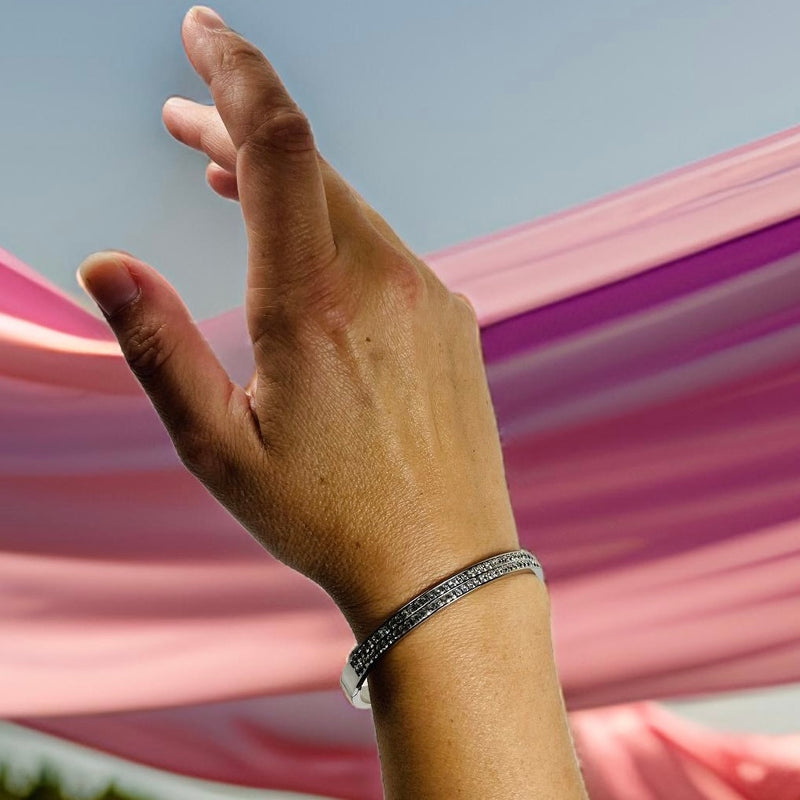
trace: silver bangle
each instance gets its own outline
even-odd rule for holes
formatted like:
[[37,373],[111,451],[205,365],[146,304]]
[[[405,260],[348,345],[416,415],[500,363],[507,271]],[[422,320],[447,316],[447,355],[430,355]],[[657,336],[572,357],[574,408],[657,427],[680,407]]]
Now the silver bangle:
[[384,652],[415,627],[436,612],[482,585],[511,572],[529,569],[544,583],[544,571],[534,554],[524,549],[520,549],[493,556],[470,566],[430,588],[407,603],[384,622],[361,644],[352,650],[341,675],[340,684],[345,695],[354,707],[364,709],[371,708],[367,673]]

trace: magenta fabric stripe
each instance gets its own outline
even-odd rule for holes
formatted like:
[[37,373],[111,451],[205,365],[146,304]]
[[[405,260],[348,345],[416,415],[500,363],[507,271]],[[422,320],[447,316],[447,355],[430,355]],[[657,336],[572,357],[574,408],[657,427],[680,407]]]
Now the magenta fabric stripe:
[[505,358],[621,316],[632,311],[640,312],[681,296],[691,293],[800,252],[800,217],[798,217],[678,260],[590,290],[487,326],[481,331],[486,361]]

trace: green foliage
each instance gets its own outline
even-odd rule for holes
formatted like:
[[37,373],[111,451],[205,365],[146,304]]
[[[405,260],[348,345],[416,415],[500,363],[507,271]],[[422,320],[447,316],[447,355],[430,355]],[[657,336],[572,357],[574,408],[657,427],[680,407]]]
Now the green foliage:
[[62,786],[62,782],[56,770],[48,766],[43,766],[37,781],[30,785],[23,786],[19,778],[14,776],[9,766],[0,764],[0,800],[57,800],[101,800],[161,800],[156,798],[130,795],[117,789],[113,782],[108,786],[91,795],[84,794],[76,795],[68,793]]

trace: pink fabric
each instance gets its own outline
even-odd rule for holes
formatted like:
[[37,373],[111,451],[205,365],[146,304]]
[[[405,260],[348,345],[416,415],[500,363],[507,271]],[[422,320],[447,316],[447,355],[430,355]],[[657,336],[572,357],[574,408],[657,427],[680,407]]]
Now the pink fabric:
[[[382,796],[379,763],[369,714],[343,713],[339,694],[324,692],[103,716],[35,719],[29,722],[32,727],[102,749],[118,751],[144,763],[206,779],[359,800],[379,800]],[[654,703],[642,702],[570,713],[570,725],[591,800],[796,800],[800,795],[800,734],[780,736],[718,733],[682,719]]]
[[739,800],[795,800],[800,794],[800,734],[770,737],[750,734],[720,734],[680,718],[654,703],[637,703],[571,714],[571,725],[591,800]]
[[[710,731],[693,739],[682,725],[665,750],[635,751],[614,720],[632,720],[650,736],[655,705],[588,711],[597,706],[800,681],[800,192],[800,129],[794,129],[565,213],[443,251],[426,259],[452,289],[468,293],[477,307],[521,542],[541,557],[550,587],[556,653],[571,718],[594,732],[606,727],[614,762],[603,762],[598,737],[586,739],[598,797],[628,797],[614,783],[614,768],[627,759],[679,780],[685,765],[675,754],[687,742],[684,761],[704,762],[724,745]],[[105,323],[8,253],[0,255],[0,715],[151,764],[223,780],[361,798],[380,796],[374,768],[368,781],[361,758],[374,761],[369,716],[352,710],[336,689],[341,665],[354,642],[340,614],[319,587],[270,558],[179,464],[167,434],[127,368]],[[202,329],[236,380],[247,381],[253,366],[241,308],[201,322]],[[762,739],[725,741],[765,769],[769,780],[783,771],[800,787],[797,763],[768,760]],[[724,792],[700,780],[697,796],[721,799],[767,795]],[[659,798],[657,780],[644,780],[638,798]],[[713,765],[732,787],[733,766],[721,756]]]

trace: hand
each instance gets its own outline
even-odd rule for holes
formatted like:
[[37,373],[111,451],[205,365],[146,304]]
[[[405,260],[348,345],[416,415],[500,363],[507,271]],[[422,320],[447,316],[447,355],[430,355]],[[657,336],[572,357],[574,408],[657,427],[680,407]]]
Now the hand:
[[311,126],[261,52],[207,9],[195,6],[183,19],[182,38],[190,62],[210,88],[215,106],[167,102],[163,119],[176,138],[205,152],[215,163],[208,176],[217,192],[240,199],[249,246],[245,311],[257,371],[247,391],[231,381],[171,285],[151,267],[121,250],[93,253],[79,268],[79,280],[100,306],[130,367],[156,408],[183,463],[273,556],[318,583],[340,607],[360,642],[382,620],[422,589],[475,561],[519,546],[504,475],[501,449],[482,359],[478,324],[468,300],[451,292],[317,152]]

